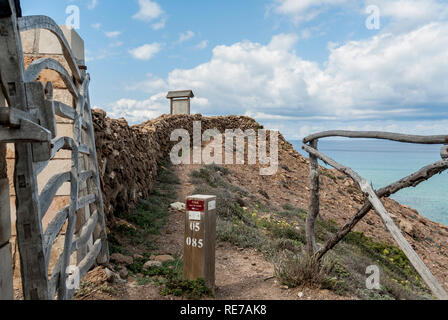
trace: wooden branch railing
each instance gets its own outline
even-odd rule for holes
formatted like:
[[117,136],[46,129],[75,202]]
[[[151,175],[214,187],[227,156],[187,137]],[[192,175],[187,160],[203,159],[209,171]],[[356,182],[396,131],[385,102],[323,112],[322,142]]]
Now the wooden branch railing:
[[387,140],[406,143],[421,144],[444,144],[448,143],[448,135],[428,136],[424,136],[401,134],[388,132],[370,131],[351,131],[335,130],[333,131],[327,131],[319,133],[314,134],[304,138],[303,142],[306,143],[323,138],[332,137],[360,138],[377,139]]
[[[61,30],[51,18],[43,16],[17,17],[17,3],[13,0],[0,0],[1,11],[11,13],[0,17],[0,28],[2,32],[0,39],[0,86],[8,104],[8,108],[0,108],[0,143],[8,142],[15,143],[16,156],[15,177],[17,224],[17,239],[21,261],[21,270],[24,299],[54,299],[57,292],[59,299],[72,299],[75,290],[67,288],[67,269],[70,265],[72,253],[77,252],[77,266],[82,278],[95,263],[104,263],[108,261],[108,249],[103,206],[88,89],[90,78],[79,66]],[[20,35],[20,30],[45,29],[51,31],[57,38],[62,47],[63,53],[70,70],[68,72],[59,61],[48,58],[39,59],[33,62],[25,70]],[[38,195],[37,175],[44,170],[59,150],[71,150],[72,171],[55,174]],[[57,101],[53,101],[53,86],[50,82],[44,86],[36,80],[41,72],[46,69],[56,71],[62,79],[76,104],[76,109]],[[52,220],[44,233],[42,226],[42,220],[46,215],[60,187],[67,182],[70,183],[70,204],[59,212]],[[50,277],[48,277],[51,252],[57,238],[63,236],[61,232],[65,224],[64,250],[57,260]],[[56,127],[56,115],[73,121],[73,137],[58,137]],[[90,215],[75,235],[76,221],[80,211],[86,212]],[[89,250],[88,242],[94,243]],[[85,192],[80,188],[87,185]]]
[[[407,135],[383,132],[328,131],[307,136],[302,147],[310,156],[310,204],[307,216],[307,249],[309,255],[319,260],[348,234],[363,217],[373,208],[380,217],[394,239],[435,296],[440,299],[448,300],[448,295],[428,268],[407,241],[388,213],[380,199],[391,195],[405,188],[415,186],[448,169],[448,161],[445,155],[446,146],[442,147],[441,155],[444,160],[431,164],[408,176],[382,189],[375,191],[368,182],[352,169],[339,163],[318,151],[318,139],[335,136],[353,138],[369,138],[382,139],[407,143],[432,144],[447,144],[448,136],[423,136]],[[321,160],[328,165],[343,173],[352,179],[362,191],[366,197],[367,201],[361,209],[332,237],[326,242],[322,248],[318,249],[315,243],[314,223],[319,213],[319,171],[317,159]]]
[[[436,175],[439,174],[448,169],[448,161],[440,161],[423,168],[407,177],[378,190],[376,193],[379,198],[389,197],[391,195],[405,188],[414,187]],[[332,249],[338,243],[357,225],[372,208],[371,202],[367,202],[363,206],[337,233],[324,244],[324,246],[315,253],[318,259],[321,259],[325,253]]]

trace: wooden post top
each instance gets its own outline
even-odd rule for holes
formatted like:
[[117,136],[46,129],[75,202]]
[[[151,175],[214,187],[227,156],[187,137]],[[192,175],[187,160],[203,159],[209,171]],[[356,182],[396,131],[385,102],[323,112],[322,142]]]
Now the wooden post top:
[[188,98],[188,99],[193,98],[195,97],[193,91],[191,90],[182,90],[180,91],[169,91],[167,95],[167,99],[171,99]]
[[202,200],[205,201],[216,200],[216,196],[208,195],[191,195],[193,196],[189,196],[188,195],[187,200],[190,199]]

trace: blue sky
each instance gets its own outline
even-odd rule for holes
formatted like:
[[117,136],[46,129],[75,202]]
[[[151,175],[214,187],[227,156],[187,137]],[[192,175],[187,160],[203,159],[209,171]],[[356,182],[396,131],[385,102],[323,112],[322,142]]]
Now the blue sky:
[[[74,5],[80,9],[80,23],[78,31],[85,41],[87,66],[92,78],[91,95],[93,105],[106,110],[111,117],[124,117],[131,123],[139,123],[168,112],[169,104],[165,97],[167,90],[192,89],[197,96],[192,102],[192,111],[206,115],[242,114],[252,116],[270,129],[278,129],[290,139],[297,139],[312,132],[331,129],[383,130],[421,134],[445,134],[448,123],[448,1],[435,0],[196,0],[192,1],[172,0],[21,0],[24,15],[47,14],[59,24],[66,24],[66,7]],[[366,28],[366,21],[380,21],[379,29]],[[370,20],[373,11],[365,10],[373,5],[379,20]]]

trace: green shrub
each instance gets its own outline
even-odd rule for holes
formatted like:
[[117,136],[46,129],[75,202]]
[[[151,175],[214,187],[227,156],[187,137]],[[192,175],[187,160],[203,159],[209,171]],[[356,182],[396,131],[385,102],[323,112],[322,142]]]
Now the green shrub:
[[248,226],[243,224],[236,224],[224,219],[218,218],[217,221],[217,238],[219,241],[226,242],[230,243],[241,248],[255,248],[261,251],[266,251],[266,247],[269,242],[266,236],[259,230]]
[[190,300],[198,300],[204,297],[213,297],[213,293],[206,285],[204,279],[193,280],[195,281],[187,280],[172,279],[166,283],[165,288],[161,290],[161,295],[173,295],[179,297],[183,297]]

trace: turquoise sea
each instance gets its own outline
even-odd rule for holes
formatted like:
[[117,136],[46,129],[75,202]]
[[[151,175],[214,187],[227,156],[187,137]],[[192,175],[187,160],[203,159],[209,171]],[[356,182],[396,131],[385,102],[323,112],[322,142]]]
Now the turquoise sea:
[[[417,145],[375,140],[336,140],[324,139],[319,142],[319,149],[338,162],[352,168],[374,185],[375,188],[383,187],[408,175],[427,165],[440,160],[440,145]],[[448,225],[448,171],[436,176],[414,188],[405,189],[390,197],[395,200],[418,210],[420,214],[434,221]],[[309,157],[301,148],[301,141],[291,141],[295,149],[303,155]]]

